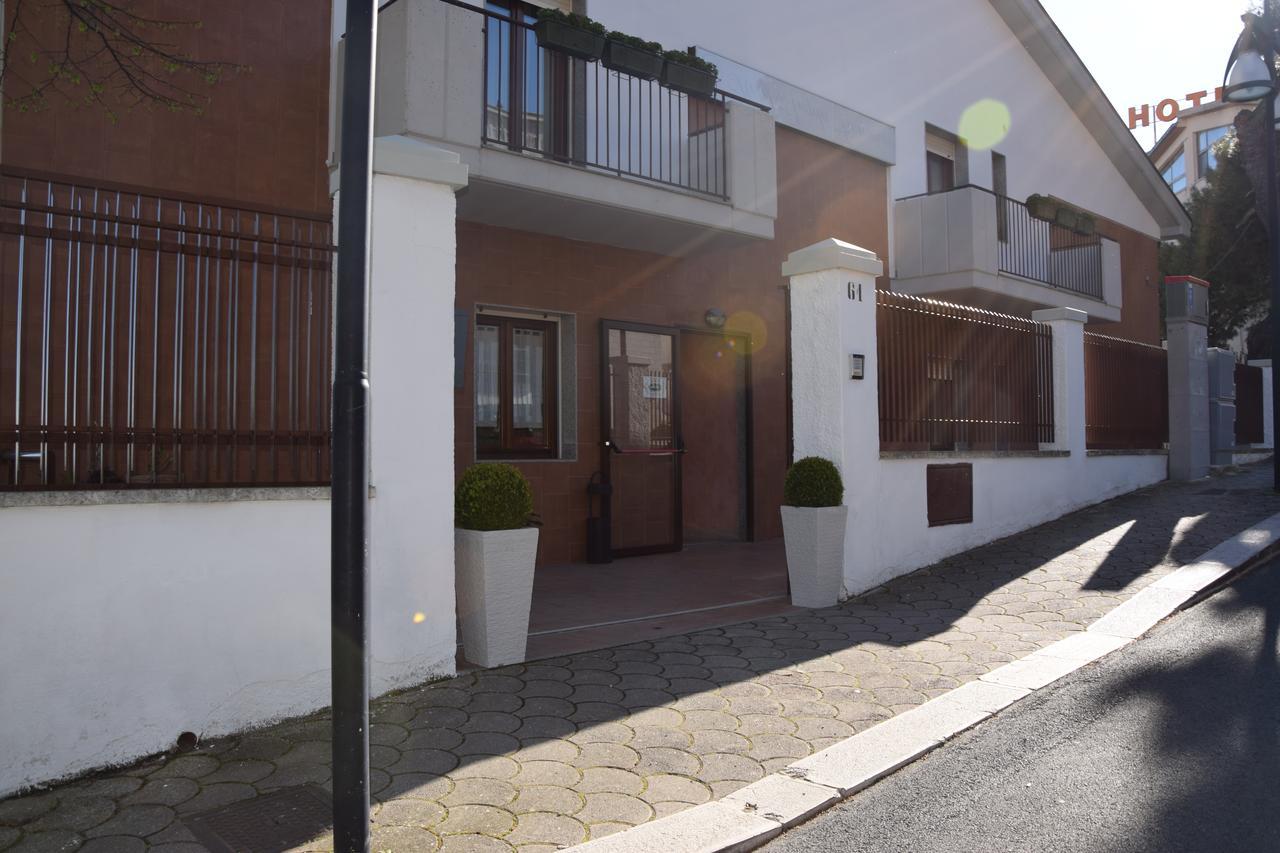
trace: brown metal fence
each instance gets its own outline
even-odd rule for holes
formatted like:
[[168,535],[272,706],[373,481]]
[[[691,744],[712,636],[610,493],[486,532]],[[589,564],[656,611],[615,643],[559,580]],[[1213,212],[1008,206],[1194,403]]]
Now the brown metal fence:
[[155,195],[144,190],[87,185],[73,179],[7,170],[0,181],[0,489],[320,484],[328,482],[330,421],[331,229],[326,219]]
[[1054,439],[1052,375],[1052,334],[1049,326],[1019,318],[901,294],[879,291],[877,301],[880,442],[882,450],[1035,450]]
[[1129,340],[1085,332],[1084,339],[1086,410],[1086,446],[1091,449],[1160,449],[1168,440],[1168,357],[1163,348]]
[[1263,371],[1261,367],[1237,363],[1235,367],[1236,407],[1236,441],[1237,445],[1252,444],[1260,444],[1265,441],[1263,399]]

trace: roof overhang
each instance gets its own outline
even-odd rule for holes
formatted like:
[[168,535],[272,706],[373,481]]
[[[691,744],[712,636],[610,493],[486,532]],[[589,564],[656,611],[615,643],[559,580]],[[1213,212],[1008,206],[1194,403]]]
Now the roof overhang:
[[1187,236],[1190,230],[1190,220],[1187,212],[1123,122],[1094,78],[1038,0],[990,0],[991,4],[1108,157],[1159,225],[1163,239]]

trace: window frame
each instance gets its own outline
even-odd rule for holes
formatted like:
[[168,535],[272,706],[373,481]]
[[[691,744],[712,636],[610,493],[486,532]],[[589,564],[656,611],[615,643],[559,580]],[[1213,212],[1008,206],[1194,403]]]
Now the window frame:
[[[931,150],[926,150],[926,188],[927,194],[939,194],[949,192],[956,188],[955,167],[955,161]],[[944,185],[935,189],[932,182],[934,162],[939,163]]]
[[[1175,193],[1179,193],[1185,191],[1188,186],[1188,176],[1186,170],[1186,153],[1183,149],[1161,172],[1161,176],[1169,187]],[[1181,163],[1181,174],[1176,176],[1173,175],[1174,166]],[[1181,181],[1181,187],[1175,186],[1175,181]]]
[[[1197,132],[1196,137],[1198,179],[1204,177],[1217,167],[1216,154],[1213,150],[1214,146],[1231,134],[1232,125],[1223,125]],[[1222,133],[1206,145],[1205,141],[1209,134],[1220,132]],[[1215,162],[1212,166],[1208,165],[1209,157],[1214,157]]]
[[[559,459],[559,402],[560,394],[559,371],[559,324],[556,320],[514,315],[476,312],[472,330],[475,344],[472,348],[473,371],[472,390],[472,428],[476,460],[501,459]],[[515,440],[513,392],[514,329],[535,330],[544,333],[543,364],[543,407],[545,443],[536,447],[518,446]],[[493,326],[498,328],[498,448],[482,443],[476,410],[478,393],[478,370],[476,353],[479,343],[479,326]]]

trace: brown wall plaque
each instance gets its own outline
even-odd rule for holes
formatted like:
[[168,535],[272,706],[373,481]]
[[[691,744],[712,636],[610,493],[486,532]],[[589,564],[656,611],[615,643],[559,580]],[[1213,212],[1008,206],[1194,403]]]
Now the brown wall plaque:
[[926,471],[927,512],[929,527],[953,524],[972,523],[972,463],[959,463],[940,465],[928,465]]

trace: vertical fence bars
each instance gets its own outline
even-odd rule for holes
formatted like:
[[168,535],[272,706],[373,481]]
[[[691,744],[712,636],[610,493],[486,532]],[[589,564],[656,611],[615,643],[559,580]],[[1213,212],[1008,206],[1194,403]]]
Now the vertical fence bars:
[[1006,272],[1099,299],[1103,299],[1101,240],[1096,234],[1086,235],[1032,216],[1028,207],[1023,203],[1004,196],[995,196],[997,207],[997,220],[1000,270]]
[[504,14],[479,10],[485,17],[484,142],[622,176],[642,179],[723,199],[727,198],[726,110],[723,94],[705,98],[687,95],[653,80],[647,80],[540,47],[529,20],[513,20]]
[[1163,348],[1124,339],[1086,332],[1084,338],[1086,417],[1086,446],[1090,449],[1160,449],[1168,440],[1168,356]]
[[328,482],[331,232],[327,219],[229,207],[122,187],[98,187],[53,176],[10,170],[0,173],[0,474],[5,489],[322,484]]
[[1033,450],[1053,441],[1052,336],[1048,326],[1019,318],[897,293],[877,291],[878,369],[881,449],[887,451],[949,450]]

